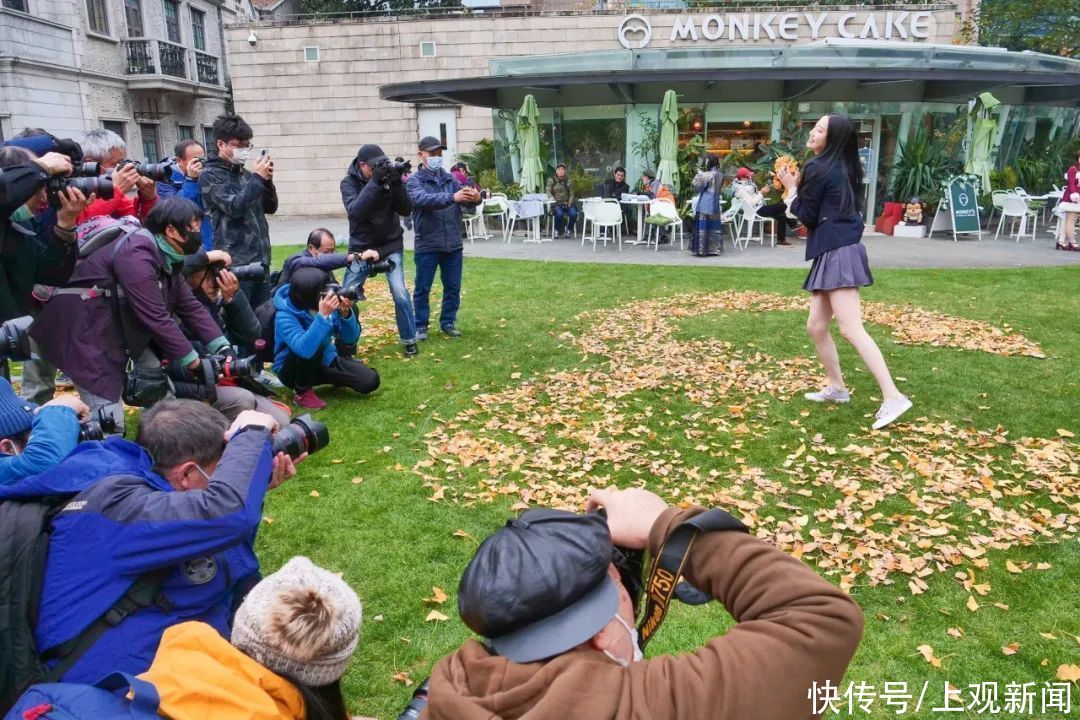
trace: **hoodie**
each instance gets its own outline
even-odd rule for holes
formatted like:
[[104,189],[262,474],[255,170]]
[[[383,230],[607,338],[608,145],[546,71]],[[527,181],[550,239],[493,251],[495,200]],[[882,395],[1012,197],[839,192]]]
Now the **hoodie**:
[[335,311],[329,320],[321,315],[296,307],[289,298],[290,285],[284,285],[275,292],[273,300],[276,311],[275,326],[274,371],[280,374],[289,352],[306,359],[320,353],[323,368],[331,365],[339,354],[333,340],[336,335],[344,344],[355,344],[359,339],[361,330],[355,309],[345,320]]
[[153,684],[160,696],[159,715],[176,720],[307,720],[302,695],[291,683],[264,667],[232,645],[211,626],[200,622],[185,622],[166,629],[150,669],[138,677]]
[[340,181],[340,189],[344,206],[349,219],[349,252],[357,252],[372,249],[378,252],[381,260],[394,253],[403,253],[403,231],[399,216],[408,216],[412,211],[412,204],[403,182],[391,183],[388,190],[364,177],[358,168],[359,156],[348,167],[346,176]]
[[228,251],[235,266],[259,262],[270,266],[270,241],[266,214],[274,214],[278,206],[278,198],[273,183],[215,155],[208,158],[198,182],[203,202],[212,222],[213,248]]
[[[546,661],[522,664],[489,653],[481,643],[470,639],[460,650],[438,662],[430,680],[426,720],[565,720],[572,717],[593,720],[744,720],[791,720],[814,716],[807,690],[828,681],[837,686],[860,641],[864,618],[854,602],[807,566],[768,543],[742,532],[702,533],[693,544],[683,574],[693,585],[708,590],[730,613],[737,623],[690,654],[658,656],[623,667],[586,645]],[[703,508],[688,509],[668,508],[655,523],[649,538],[649,554],[655,557],[673,529]]]

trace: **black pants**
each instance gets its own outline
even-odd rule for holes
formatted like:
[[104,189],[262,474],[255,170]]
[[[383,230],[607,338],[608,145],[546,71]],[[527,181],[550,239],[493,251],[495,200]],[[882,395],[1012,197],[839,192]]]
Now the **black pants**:
[[348,387],[362,394],[368,394],[379,387],[380,381],[378,373],[357,359],[338,356],[329,366],[322,366],[321,352],[309,359],[302,358],[290,352],[279,375],[281,382],[295,391],[300,392],[318,385],[331,385],[335,387]]
[[767,204],[757,209],[758,216],[772,218],[774,221],[775,234],[778,242],[782,242],[787,240],[789,218],[786,217],[787,206],[783,203]]

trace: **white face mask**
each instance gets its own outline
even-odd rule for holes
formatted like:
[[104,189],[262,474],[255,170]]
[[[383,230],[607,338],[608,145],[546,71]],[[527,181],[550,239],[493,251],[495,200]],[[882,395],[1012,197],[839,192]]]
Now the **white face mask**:
[[435,171],[441,170],[444,166],[444,158],[440,156],[429,156],[427,159],[427,165],[430,170]]
[[616,614],[613,618],[625,627],[629,635],[633,649],[633,661],[617,658],[605,648],[602,652],[622,667],[628,667],[631,662],[637,662],[643,660],[643,653],[639,645],[639,638],[637,630],[629,625],[622,619],[620,615]]
[[250,159],[251,147],[245,148],[234,148],[230,160],[234,165],[244,165]]

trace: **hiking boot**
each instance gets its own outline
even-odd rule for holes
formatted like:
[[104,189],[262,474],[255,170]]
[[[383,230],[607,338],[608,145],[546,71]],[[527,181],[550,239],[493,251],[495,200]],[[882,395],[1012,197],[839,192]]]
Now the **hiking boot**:
[[416,342],[405,343],[403,352],[406,357],[414,357],[418,355],[419,351],[418,346]]
[[850,401],[850,393],[846,390],[837,389],[829,385],[819,391],[815,392],[811,392],[804,394],[804,398],[811,401],[821,403],[831,402],[832,403],[846,403]]
[[416,341],[426,341],[428,338],[428,331],[427,327],[418,327],[416,331]]
[[887,426],[892,423],[913,406],[913,403],[905,396],[901,395],[898,399],[883,402],[879,409],[875,415],[876,419],[871,428],[877,430]]
[[327,404],[318,397],[312,388],[307,389],[294,394],[294,402],[301,407],[310,410],[319,410],[327,408]]
[[442,327],[441,330],[445,335],[451,338],[456,338],[461,336],[462,332],[458,330],[455,326],[451,325],[452,326]]

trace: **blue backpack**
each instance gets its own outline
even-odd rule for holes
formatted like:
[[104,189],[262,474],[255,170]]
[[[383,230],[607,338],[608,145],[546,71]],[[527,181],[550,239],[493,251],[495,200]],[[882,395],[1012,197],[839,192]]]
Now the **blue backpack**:
[[[116,672],[91,685],[68,683],[49,683],[32,686],[21,696],[3,720],[158,720],[159,695],[152,684],[128,674]],[[133,693],[133,699],[127,699],[129,688]]]

